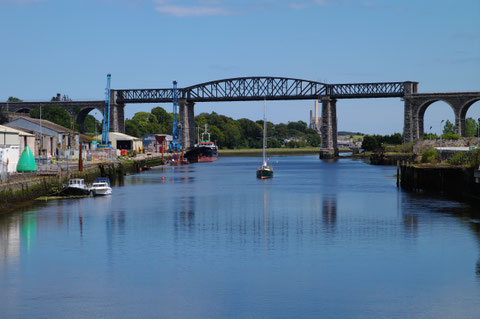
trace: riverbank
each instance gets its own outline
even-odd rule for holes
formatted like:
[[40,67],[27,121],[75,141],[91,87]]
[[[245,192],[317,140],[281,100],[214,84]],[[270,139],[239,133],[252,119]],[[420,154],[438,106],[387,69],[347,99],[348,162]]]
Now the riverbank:
[[472,167],[452,166],[446,166],[427,164],[420,165],[404,164],[400,166],[400,184],[402,188],[408,191],[419,193],[426,193],[450,197],[450,198],[461,201],[467,201],[477,206],[480,206],[480,178],[480,172],[476,169]]
[[148,157],[141,157],[134,159],[122,159],[117,162],[107,163],[101,163],[90,166],[82,172],[78,172],[44,173],[40,173],[18,174],[8,182],[0,185],[0,214],[7,213],[24,206],[32,204],[36,198],[43,196],[55,195],[62,189],[62,185],[67,183],[70,178],[83,178],[86,183],[91,183],[97,177],[108,177],[114,183],[127,175],[141,172],[146,167],[159,166],[164,164],[164,157],[154,156]]

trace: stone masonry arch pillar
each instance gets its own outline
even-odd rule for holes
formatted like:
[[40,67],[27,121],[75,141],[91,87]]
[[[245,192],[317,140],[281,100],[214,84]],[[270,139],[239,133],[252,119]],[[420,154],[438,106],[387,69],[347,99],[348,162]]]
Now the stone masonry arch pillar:
[[325,159],[334,158],[338,156],[337,138],[337,128],[336,105],[336,99],[331,98],[330,96],[322,97],[322,112],[321,135],[322,144],[319,155],[320,159]]
[[404,100],[405,104],[404,107],[405,111],[404,126],[404,142],[411,142],[420,139],[423,135],[423,118],[422,109],[424,112],[425,105],[429,106],[431,104],[438,101],[442,101],[450,105],[454,113],[455,119],[456,134],[465,137],[466,133],[465,121],[466,115],[468,109],[478,97],[480,93],[474,92],[467,92],[463,93],[428,93],[405,95]]
[[183,99],[178,101],[179,109],[179,118],[181,126],[181,144],[184,151],[187,151],[194,147],[195,143],[195,126],[194,107],[194,103]]
[[125,104],[117,103],[117,94],[116,90],[111,90],[110,103],[110,132],[116,132],[125,133]]

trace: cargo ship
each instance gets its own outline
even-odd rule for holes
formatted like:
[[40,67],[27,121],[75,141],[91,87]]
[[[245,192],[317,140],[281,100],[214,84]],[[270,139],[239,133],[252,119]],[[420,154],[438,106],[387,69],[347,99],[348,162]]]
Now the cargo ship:
[[218,149],[214,142],[210,141],[210,134],[207,128],[207,124],[205,124],[205,131],[201,134],[201,138],[197,144],[195,144],[194,148],[186,152],[184,156],[187,158],[190,163],[205,162],[212,162],[218,160]]

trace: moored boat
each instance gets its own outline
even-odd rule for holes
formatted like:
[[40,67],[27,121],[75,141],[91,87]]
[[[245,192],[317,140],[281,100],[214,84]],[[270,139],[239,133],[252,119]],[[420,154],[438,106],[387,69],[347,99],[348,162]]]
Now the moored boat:
[[90,194],[90,190],[89,189],[86,185],[83,179],[77,178],[73,178],[75,179],[70,179],[68,185],[65,186],[61,192],[61,195],[66,196],[85,196]]
[[264,179],[273,177],[273,169],[266,165],[262,165],[262,167],[258,168],[257,169],[257,178]]
[[197,144],[195,144],[194,148],[190,150],[185,153],[185,158],[187,158],[189,162],[195,163],[198,162],[212,162],[218,160],[218,149],[214,142],[210,141],[210,134],[207,128],[209,127],[205,123],[205,128],[203,133],[201,134],[201,138]]
[[112,189],[110,183],[110,181],[108,177],[99,177],[94,180],[94,182],[91,188],[90,187],[91,194],[92,192],[94,196],[102,196],[111,195],[112,193]]
[[272,178],[273,176],[273,168],[272,168],[267,164],[266,155],[266,132],[267,128],[266,123],[266,99],[264,102],[264,107],[263,136],[263,140],[262,155],[263,159],[261,167],[257,168],[256,174],[257,178],[261,179]]

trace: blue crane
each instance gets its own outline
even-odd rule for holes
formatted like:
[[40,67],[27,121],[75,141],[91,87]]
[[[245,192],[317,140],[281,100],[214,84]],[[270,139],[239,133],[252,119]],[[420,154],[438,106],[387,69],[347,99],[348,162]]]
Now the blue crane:
[[177,82],[173,80],[173,110],[172,137],[172,141],[170,144],[170,149],[174,151],[180,151],[181,149],[181,133],[178,126],[178,99]]
[[106,95],[105,102],[104,115],[103,122],[102,135],[102,139],[100,147],[106,148],[110,147],[108,139],[109,137],[110,115],[110,105],[111,91],[110,87],[111,79],[111,74],[107,74],[107,80]]

